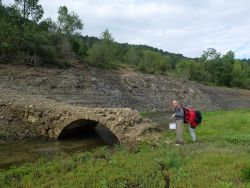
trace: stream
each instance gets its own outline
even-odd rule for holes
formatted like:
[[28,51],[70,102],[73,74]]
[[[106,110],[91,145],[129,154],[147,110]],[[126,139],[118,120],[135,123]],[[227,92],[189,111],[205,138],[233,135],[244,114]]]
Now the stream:
[[72,139],[60,141],[59,140],[53,141],[48,141],[40,139],[25,140],[21,140],[13,142],[3,142],[5,141],[0,142],[0,168],[7,168],[12,165],[19,165],[26,162],[34,162],[41,158],[51,158],[56,155],[61,154],[67,154],[79,151],[88,151],[99,146],[105,145],[105,142],[100,139],[97,135],[96,137],[82,138]]

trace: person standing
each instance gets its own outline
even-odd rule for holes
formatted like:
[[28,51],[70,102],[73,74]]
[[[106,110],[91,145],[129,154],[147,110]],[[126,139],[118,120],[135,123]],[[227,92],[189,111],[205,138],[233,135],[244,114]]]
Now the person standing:
[[189,128],[190,134],[192,138],[192,141],[195,142],[196,142],[196,133],[195,128],[197,127],[198,123],[196,121],[196,116],[195,109],[190,105],[188,106],[189,114]]
[[172,116],[173,119],[174,117],[176,124],[176,144],[183,144],[183,125],[184,115],[184,111],[181,105],[179,105],[179,103],[175,100],[172,101],[172,105],[175,109],[175,113]]

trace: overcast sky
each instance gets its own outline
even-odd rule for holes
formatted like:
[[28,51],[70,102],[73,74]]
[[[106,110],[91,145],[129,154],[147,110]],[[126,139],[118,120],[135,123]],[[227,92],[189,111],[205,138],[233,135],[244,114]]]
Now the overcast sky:
[[[83,35],[95,36],[99,37],[101,32],[106,28],[108,28],[117,42],[137,44],[145,44],[174,53],[181,53],[189,57],[195,57],[200,56],[203,51],[210,47],[214,48],[223,53],[231,50],[235,52],[237,58],[250,58],[250,0],[170,0],[156,0],[152,1],[146,0],[39,0],[45,11],[44,17],[50,17],[55,20],[57,16],[57,10],[60,5],[66,5],[70,10],[78,14],[85,24],[83,32]],[[2,0],[5,5],[13,3],[13,0]]]

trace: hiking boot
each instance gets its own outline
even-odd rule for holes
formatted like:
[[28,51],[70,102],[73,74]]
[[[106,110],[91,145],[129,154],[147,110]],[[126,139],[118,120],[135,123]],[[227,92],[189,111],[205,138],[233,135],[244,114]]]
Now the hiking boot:
[[182,141],[176,141],[176,144],[183,145],[185,143]]
[[176,141],[176,145],[183,145],[185,143],[182,141]]

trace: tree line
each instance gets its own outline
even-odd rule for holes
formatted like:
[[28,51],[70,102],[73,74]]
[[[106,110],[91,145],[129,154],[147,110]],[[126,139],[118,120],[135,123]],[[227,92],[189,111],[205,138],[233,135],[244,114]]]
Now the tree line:
[[159,49],[144,45],[134,45],[117,43],[109,30],[105,29],[101,34],[99,38],[80,35],[85,25],[75,12],[70,12],[66,6],[59,6],[57,19],[55,22],[50,18],[43,19],[44,9],[39,3],[39,0],[15,0],[14,5],[4,6],[0,0],[0,62],[11,62],[20,64],[24,64],[48,66],[57,66],[65,68],[71,65],[71,62],[76,60],[94,66],[106,68],[112,68],[129,67],[145,73],[155,74],[176,75],[184,79],[191,80],[203,83],[217,85],[250,89],[250,59],[239,60],[235,58],[234,52],[230,51],[225,54],[221,54],[212,48],[208,49],[198,58],[188,58],[180,54],[169,53]]

